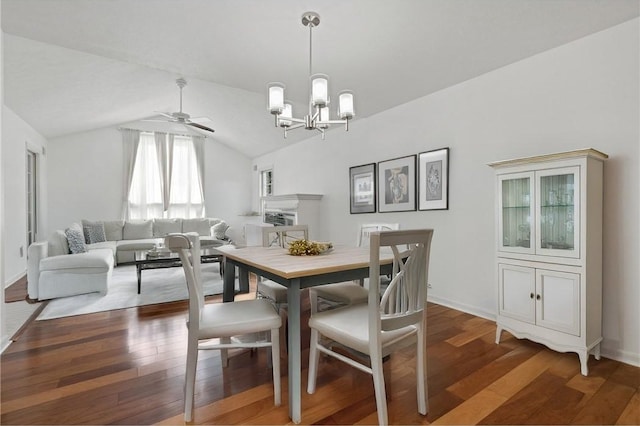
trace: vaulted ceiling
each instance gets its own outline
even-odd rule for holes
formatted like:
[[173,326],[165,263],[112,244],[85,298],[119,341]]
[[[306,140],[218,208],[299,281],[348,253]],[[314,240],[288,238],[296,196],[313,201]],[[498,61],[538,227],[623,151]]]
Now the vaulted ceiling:
[[320,14],[321,24],[313,31],[313,71],[330,75],[330,92],[334,97],[340,89],[354,90],[358,120],[639,16],[640,2],[631,0],[1,0],[2,14],[5,104],[48,139],[104,127],[119,126],[155,115],[154,111],[178,111],[179,93],[174,80],[182,76],[189,82],[184,91],[184,112],[212,119],[207,125],[217,130],[211,137],[252,158],[314,135],[304,130],[292,131],[285,142],[266,109],[266,84],[273,81],[283,82],[299,116],[306,109],[309,68],[309,32],[301,23],[302,13],[312,10]]

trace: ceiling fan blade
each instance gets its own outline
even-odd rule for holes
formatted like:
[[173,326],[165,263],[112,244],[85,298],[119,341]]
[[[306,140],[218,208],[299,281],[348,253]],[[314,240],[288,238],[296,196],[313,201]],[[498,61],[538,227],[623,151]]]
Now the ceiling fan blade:
[[196,128],[207,131],[212,132],[212,133],[216,131],[215,130],[200,124],[191,122],[189,121],[190,122],[185,122],[184,124],[195,127]]
[[148,119],[143,119],[139,121],[148,122],[161,122],[165,123],[169,121],[165,119],[156,119],[150,118]]
[[172,114],[164,112],[158,111],[154,111],[154,112],[159,114],[172,120],[175,120],[175,118]]
[[191,117],[190,116],[189,121],[199,123],[209,123],[213,121],[208,117],[201,116],[203,117]]

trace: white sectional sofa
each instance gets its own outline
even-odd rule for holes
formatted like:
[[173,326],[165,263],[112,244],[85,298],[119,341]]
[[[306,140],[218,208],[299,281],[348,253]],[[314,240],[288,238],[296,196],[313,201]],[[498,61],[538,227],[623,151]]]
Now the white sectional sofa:
[[135,251],[152,249],[157,243],[162,243],[165,236],[171,233],[197,232],[200,236],[201,247],[219,246],[230,242],[226,235],[228,227],[224,220],[216,218],[204,218],[200,219],[166,219],[115,221],[91,221],[83,220],[81,224],[73,224],[65,230],[55,230],[47,241],[32,243],[28,249],[27,270],[28,292],[29,298],[41,300],[93,292],[107,293],[114,265],[134,262]]

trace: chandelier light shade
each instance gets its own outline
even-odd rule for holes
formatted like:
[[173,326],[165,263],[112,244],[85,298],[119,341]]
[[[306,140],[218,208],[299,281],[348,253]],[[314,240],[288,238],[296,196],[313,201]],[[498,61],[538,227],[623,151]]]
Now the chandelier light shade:
[[285,139],[288,131],[300,128],[320,131],[324,140],[325,130],[334,124],[344,124],[348,132],[349,120],[353,119],[355,115],[353,91],[345,90],[339,93],[338,98],[337,115],[339,119],[331,121],[329,107],[330,103],[329,88],[329,77],[325,74],[312,74],[312,29],[320,24],[320,16],[314,12],[307,12],[302,15],[302,24],[309,28],[309,112],[304,118],[293,117],[292,104],[285,100],[285,85],[278,82],[268,84],[268,111],[275,116],[275,127],[283,127]]
[[280,115],[279,124],[281,127],[285,128],[285,130],[292,125],[292,107],[291,103],[284,103],[282,111]]
[[269,87],[269,109],[272,114],[281,114],[284,108],[284,92],[285,86],[280,83],[270,83],[268,87]]
[[338,115],[340,119],[349,119],[353,118],[355,114],[354,109],[354,97],[353,92],[349,90],[346,90],[339,93],[338,98],[339,102],[338,111]]
[[314,107],[325,107],[329,103],[328,94],[328,76],[325,74],[314,74],[311,78],[311,102]]

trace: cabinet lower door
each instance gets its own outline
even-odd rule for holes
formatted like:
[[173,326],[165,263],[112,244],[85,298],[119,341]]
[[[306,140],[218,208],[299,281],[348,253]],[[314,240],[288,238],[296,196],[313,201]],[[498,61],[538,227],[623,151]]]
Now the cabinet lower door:
[[499,280],[499,314],[505,316],[533,324],[535,323],[535,286],[536,274],[534,268],[524,267],[506,264],[498,264]]
[[536,312],[537,324],[543,327],[579,336],[580,334],[580,274],[555,271],[540,269],[536,269],[536,277],[537,287],[536,296],[538,299],[536,305]]

